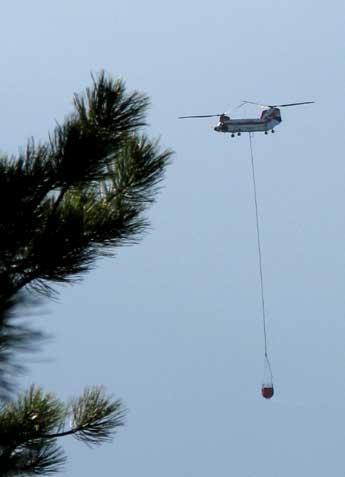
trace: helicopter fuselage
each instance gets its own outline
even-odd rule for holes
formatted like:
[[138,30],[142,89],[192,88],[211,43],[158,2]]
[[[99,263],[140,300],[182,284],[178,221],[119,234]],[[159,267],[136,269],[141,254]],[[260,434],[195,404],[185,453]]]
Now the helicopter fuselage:
[[225,115],[220,116],[219,122],[214,129],[215,131],[225,133],[239,134],[242,132],[263,132],[267,133],[268,131],[272,130],[282,121],[279,108],[268,108],[262,112],[261,118],[235,119],[231,119]]
[[263,132],[268,135],[268,131],[274,132],[274,128],[282,121],[279,108],[310,104],[314,103],[314,101],[309,101],[271,105],[265,105],[249,101],[243,101],[241,105],[246,104],[253,104],[258,105],[264,108],[261,114],[260,118],[236,119],[231,119],[226,113],[215,114],[179,116],[179,119],[209,118],[214,117],[219,117],[219,120],[217,124],[214,128],[215,132],[227,133],[231,133],[232,136],[239,135],[243,132],[253,133],[254,132]]

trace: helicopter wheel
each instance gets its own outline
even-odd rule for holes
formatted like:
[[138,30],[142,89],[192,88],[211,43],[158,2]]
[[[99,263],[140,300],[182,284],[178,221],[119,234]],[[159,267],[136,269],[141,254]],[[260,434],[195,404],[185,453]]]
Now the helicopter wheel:
[[233,133],[232,132],[231,137],[235,137],[235,134]]
[[275,133],[275,132],[272,128],[271,133]]
[[240,130],[237,134],[239,137],[241,134]]
[[265,131],[265,135],[269,134],[267,133],[269,132]]

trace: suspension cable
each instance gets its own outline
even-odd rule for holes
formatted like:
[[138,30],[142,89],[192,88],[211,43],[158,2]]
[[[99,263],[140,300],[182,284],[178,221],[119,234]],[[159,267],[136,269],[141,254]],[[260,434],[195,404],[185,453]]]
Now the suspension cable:
[[253,186],[255,206],[256,220],[257,238],[257,242],[259,262],[261,293],[262,315],[264,337],[265,357],[268,358],[267,334],[266,331],[266,317],[265,304],[264,293],[263,270],[262,261],[261,242],[260,237],[259,218],[257,196],[255,173],[254,161],[253,157],[252,138],[253,133],[249,133],[249,138],[251,158],[252,174]]

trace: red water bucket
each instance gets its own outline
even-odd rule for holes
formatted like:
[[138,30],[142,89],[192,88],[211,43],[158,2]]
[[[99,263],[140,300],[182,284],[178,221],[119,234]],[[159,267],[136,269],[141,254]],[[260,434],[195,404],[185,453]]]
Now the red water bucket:
[[273,397],[274,393],[274,389],[272,384],[272,386],[267,386],[263,385],[261,391],[262,395],[265,399],[269,399]]

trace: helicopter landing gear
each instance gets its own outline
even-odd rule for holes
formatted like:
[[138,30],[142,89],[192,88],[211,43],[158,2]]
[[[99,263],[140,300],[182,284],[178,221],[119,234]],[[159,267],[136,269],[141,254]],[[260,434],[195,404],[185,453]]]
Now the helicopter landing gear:
[[265,131],[265,135],[269,134],[268,133],[268,131]]
[[240,136],[241,134],[240,130],[238,133],[237,131],[237,135]]
[[233,133],[232,132],[231,137],[235,137],[235,134]]
[[275,133],[274,128],[273,130],[272,128],[271,133]]

